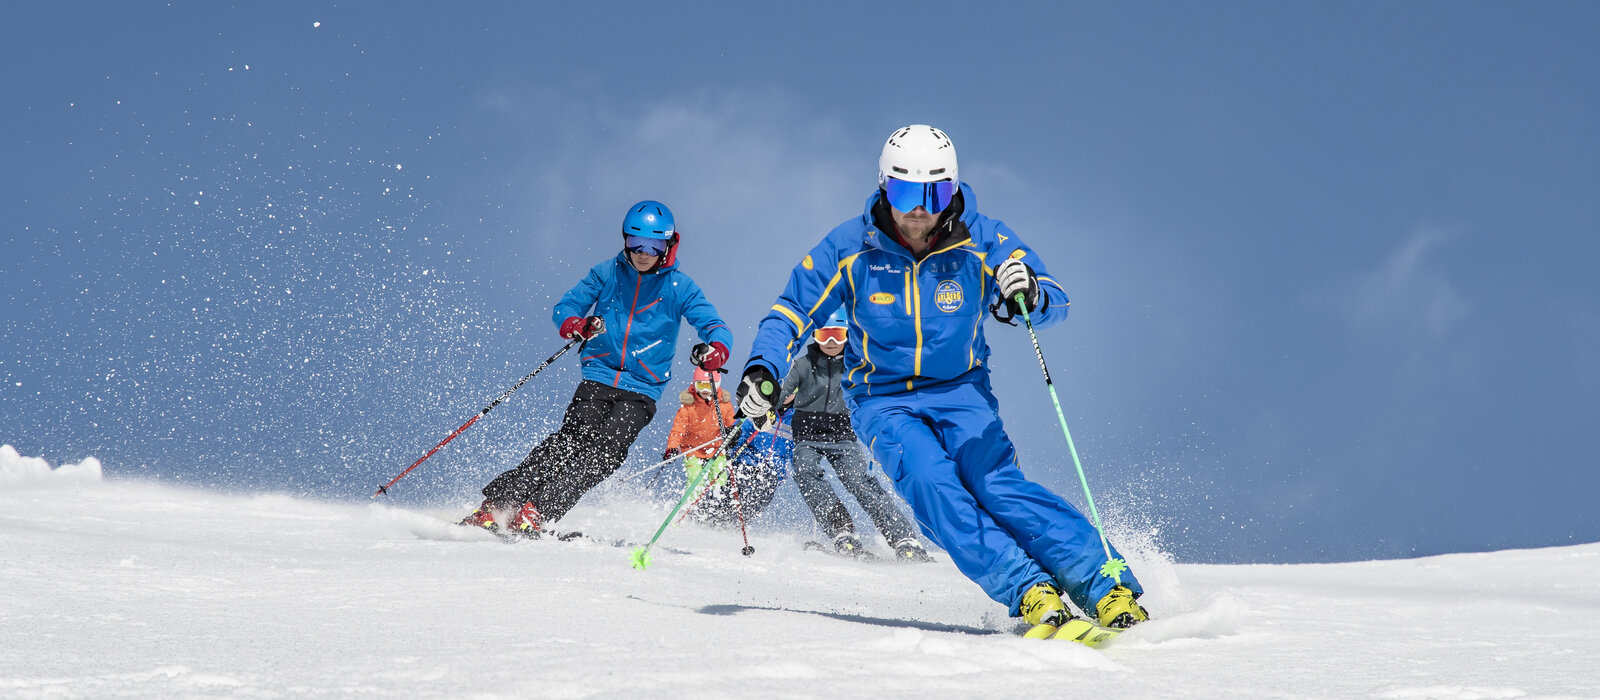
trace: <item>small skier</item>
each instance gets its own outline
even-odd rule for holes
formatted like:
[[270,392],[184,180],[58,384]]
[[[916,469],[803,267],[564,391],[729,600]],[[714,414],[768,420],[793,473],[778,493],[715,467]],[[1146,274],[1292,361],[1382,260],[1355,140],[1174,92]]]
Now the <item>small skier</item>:
[[690,351],[690,362],[705,371],[719,370],[726,361],[732,335],[696,283],[675,265],[679,238],[671,210],[657,201],[642,201],[627,210],[622,227],[623,251],[597,265],[553,307],[553,318],[561,337],[584,339],[583,377],[566,409],[561,427],[542,441],[516,467],[497,476],[482,491],[486,500],[460,523],[499,532],[502,520],[507,531],[536,537],[546,524],[560,519],[586,493],[616,471],[625,460],[633,442],[655,414],[657,400],[671,375],[680,320],[689,322],[702,341]]
[[[711,373],[703,369],[695,369],[693,384],[678,394],[682,405],[674,416],[662,460],[668,460],[687,451],[689,455],[684,459],[699,461],[712,458],[719,450],[718,437],[735,422],[735,411],[726,389],[716,389]],[[719,406],[712,402],[714,392]],[[717,422],[720,411],[721,423]]]
[[897,499],[889,495],[870,472],[867,456],[850,424],[850,415],[841,383],[844,372],[843,352],[847,341],[847,314],[841,308],[821,327],[812,333],[812,342],[792,366],[784,380],[779,395],[792,402],[794,448],[794,480],[807,506],[837,552],[856,556],[866,552],[848,510],[826,478],[821,462],[825,456],[845,489],[851,493],[893,549],[897,561],[930,562],[928,553],[899,509]]
[[1038,257],[1009,227],[978,212],[973,190],[959,179],[954,145],[943,132],[923,124],[893,131],[880,153],[878,187],[867,199],[863,213],[836,227],[793,269],[783,292],[760,325],[736,395],[742,416],[769,417],[797,340],[840,307],[849,315],[844,387],[855,432],[866,442],[915,515],[926,536],[948,552],[956,567],[1015,615],[1049,634],[1074,618],[1060,597],[1064,594],[1102,626],[1124,628],[1149,618],[1136,599],[1144,591],[1131,571],[1120,571],[1120,581],[1100,573],[1109,562],[1094,524],[1063,498],[1025,477],[1001,422],[989,379],[990,352],[983,333],[984,309],[1021,314],[1013,299],[1020,293],[1035,326],[1050,326],[1066,318],[1069,299]]
[[[790,422],[785,414],[760,429],[749,419],[740,420],[727,454],[718,456],[709,467],[715,470],[706,477],[712,481],[706,488],[704,495],[690,512],[691,517],[705,525],[737,526],[741,520],[748,521],[754,518],[773,501],[778,486],[787,475],[787,467],[792,458],[794,447]],[[686,476],[691,482],[701,465],[685,462]]]

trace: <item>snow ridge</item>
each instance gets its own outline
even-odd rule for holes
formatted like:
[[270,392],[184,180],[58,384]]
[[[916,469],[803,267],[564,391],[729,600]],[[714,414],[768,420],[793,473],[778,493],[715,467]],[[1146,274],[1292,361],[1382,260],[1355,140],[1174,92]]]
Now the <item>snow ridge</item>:
[[92,456],[74,464],[65,464],[53,470],[43,457],[23,457],[11,444],[2,444],[0,448],[0,487],[18,487],[27,485],[96,482],[103,480],[102,464]]

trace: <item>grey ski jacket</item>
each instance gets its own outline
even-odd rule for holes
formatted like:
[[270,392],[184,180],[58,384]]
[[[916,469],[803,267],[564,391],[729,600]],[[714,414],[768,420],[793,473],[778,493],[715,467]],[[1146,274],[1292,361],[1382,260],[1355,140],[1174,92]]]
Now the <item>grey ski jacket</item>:
[[795,394],[792,409],[794,413],[793,427],[795,439],[824,442],[854,441],[856,437],[849,423],[849,412],[841,386],[844,367],[843,354],[829,358],[813,342],[796,361],[784,380],[780,396]]

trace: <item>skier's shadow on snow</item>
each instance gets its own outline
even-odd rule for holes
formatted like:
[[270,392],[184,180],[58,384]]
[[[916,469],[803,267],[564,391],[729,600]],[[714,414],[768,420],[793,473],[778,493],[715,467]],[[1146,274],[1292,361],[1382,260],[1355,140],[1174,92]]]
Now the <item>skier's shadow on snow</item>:
[[726,616],[746,611],[776,611],[814,615],[847,622],[869,624],[890,627],[915,629],[932,632],[945,632],[987,636],[1001,633],[991,629],[913,620],[879,618],[853,614],[775,607],[724,604],[703,606],[694,610],[700,614]]

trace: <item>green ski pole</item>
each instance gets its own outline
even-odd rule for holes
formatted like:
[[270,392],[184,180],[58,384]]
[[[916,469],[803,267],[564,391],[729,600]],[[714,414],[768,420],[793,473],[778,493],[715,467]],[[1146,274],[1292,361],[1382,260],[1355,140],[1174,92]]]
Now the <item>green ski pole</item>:
[[[647,569],[652,560],[649,551],[672,522],[678,513],[697,491],[699,486],[712,470],[712,463],[717,457],[713,456],[691,481],[684,493],[647,544],[632,551],[630,557],[633,568],[642,570]],[[717,456],[725,453],[728,444],[738,436],[738,429],[730,430],[727,437],[717,450]],[[732,469],[732,461],[738,459],[751,442],[745,442],[728,462],[728,469]]]
[[1108,561],[1099,569],[1102,575],[1114,578],[1120,585],[1120,574],[1128,568],[1126,562],[1119,558],[1113,557],[1080,460],[1049,372],[1034,328],[1031,321],[1024,294],[1019,292],[1015,297],[1031,339],[1061,426],[1064,434],[1098,534]]
[[683,495],[676,503],[667,517],[656,531],[650,541],[645,545],[630,552],[632,567],[641,570],[647,569],[651,561],[649,551],[662,535],[679,511],[689,500],[691,495],[697,491],[700,484],[711,471],[711,464],[707,463],[698,472],[688,485]]

